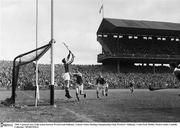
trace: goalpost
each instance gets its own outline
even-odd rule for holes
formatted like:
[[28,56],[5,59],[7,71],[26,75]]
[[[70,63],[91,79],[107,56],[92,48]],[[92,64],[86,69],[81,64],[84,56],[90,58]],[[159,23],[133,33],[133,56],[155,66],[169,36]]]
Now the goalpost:
[[43,46],[39,48],[37,48],[38,36],[38,0],[36,0],[36,49],[33,50],[26,53],[20,55],[16,57],[15,58],[13,62],[12,79],[12,92],[11,97],[6,99],[6,100],[1,103],[8,106],[13,105],[15,105],[16,98],[17,96],[16,92],[18,80],[19,70],[21,66],[26,65],[34,61],[36,61],[36,90],[35,95],[36,100],[35,104],[37,107],[37,97],[39,97],[37,93],[39,90],[38,81],[37,83],[38,71],[37,60],[39,60],[51,47],[51,78],[49,88],[50,86],[50,105],[54,105],[54,61],[53,57],[54,51],[54,44],[55,42],[53,32],[53,0],[49,0],[51,1],[51,40],[48,44]]
[[49,43],[43,46],[33,50],[20,55],[14,58],[13,64],[12,77],[12,90],[11,97],[6,99],[3,103],[3,104],[8,106],[13,105],[15,105],[16,98],[18,94],[17,93],[18,81],[19,71],[21,66],[26,65],[34,61],[36,61],[40,59],[52,46],[52,44],[55,42],[51,41]]

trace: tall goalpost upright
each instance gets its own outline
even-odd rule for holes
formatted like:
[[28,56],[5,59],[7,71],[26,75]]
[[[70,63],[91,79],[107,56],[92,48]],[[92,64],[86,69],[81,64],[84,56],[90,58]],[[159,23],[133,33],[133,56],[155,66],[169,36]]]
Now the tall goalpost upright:
[[51,50],[51,78],[50,93],[50,104],[53,105],[54,105],[54,42],[55,44],[54,35],[54,27],[53,29],[54,25],[54,22],[53,24],[54,20],[53,17],[54,19],[54,2],[55,1],[51,0],[51,43],[52,41]]
[[1,103],[8,106],[13,105],[15,105],[15,100],[17,95],[16,93],[16,89],[18,85],[18,80],[19,70],[22,65],[25,65],[30,63],[34,61],[36,61],[36,83],[35,102],[35,106],[37,106],[39,97],[39,93],[38,78],[38,61],[50,48],[51,50],[51,55],[50,53],[51,63],[51,75],[50,92],[50,105],[54,105],[54,77],[55,79],[54,70],[54,42],[55,44],[53,29],[53,0],[51,0],[51,39],[49,43],[45,45],[38,48],[38,0],[36,0],[36,49],[30,51],[23,54],[21,54],[14,58],[13,62],[12,77],[12,90],[11,97],[6,99],[2,102]]
[[[54,35],[54,2],[55,1],[51,0],[51,56],[50,54],[51,60],[51,76],[50,91],[50,104],[53,105],[54,105],[54,76],[55,78],[54,71],[54,42],[55,44]],[[36,49],[38,46],[38,0],[36,0]],[[37,107],[37,103],[39,95],[38,90],[39,92],[38,79],[38,63],[36,60],[36,103],[35,103]]]
[[[38,83],[39,85],[38,80],[39,80],[38,77],[38,67],[39,69],[38,64],[38,60],[36,60],[36,72],[35,70],[36,74],[36,81],[35,82],[36,86],[36,90],[35,94],[36,92],[35,102],[35,106],[39,105],[38,104],[38,100],[40,99],[39,89],[39,87]],[[38,47],[38,0],[36,0],[36,50]],[[37,53],[36,51],[36,55],[37,57]]]
[[[55,78],[54,71],[54,45],[55,41],[54,38],[54,22],[53,24],[54,20],[54,2],[55,1],[51,0],[51,56],[50,54],[51,62],[51,76],[50,91],[50,104],[53,105],[54,105],[54,76]],[[35,106],[37,106],[37,104],[39,97],[39,93],[38,78],[38,61],[36,61],[36,99]],[[36,0],[36,49],[38,46],[38,0]]]

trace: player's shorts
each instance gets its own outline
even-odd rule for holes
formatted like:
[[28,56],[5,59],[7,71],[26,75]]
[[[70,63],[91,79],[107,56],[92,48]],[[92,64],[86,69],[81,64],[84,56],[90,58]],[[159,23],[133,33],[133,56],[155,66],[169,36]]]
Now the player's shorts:
[[62,77],[66,82],[66,80],[70,80],[70,75],[67,71],[67,73],[64,73],[62,76]]
[[99,90],[103,89],[103,84],[97,84],[97,90]]
[[77,82],[75,87],[82,91],[83,91],[83,86],[84,88],[83,83],[81,84],[77,84]]
[[105,89],[109,87],[110,86],[106,83],[105,84],[101,84],[100,83],[99,88],[106,90]]
[[83,84],[82,84],[80,85],[79,86],[79,90],[83,91]]
[[104,86],[106,88],[110,87],[109,86],[108,83],[105,83]]

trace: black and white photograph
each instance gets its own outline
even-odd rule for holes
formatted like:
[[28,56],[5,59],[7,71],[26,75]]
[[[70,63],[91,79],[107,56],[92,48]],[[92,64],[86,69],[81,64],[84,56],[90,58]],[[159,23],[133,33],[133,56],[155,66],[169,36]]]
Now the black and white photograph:
[[82,125],[89,127],[154,127],[180,127],[180,11],[180,0],[0,0],[0,119],[1,127],[19,128],[64,127],[77,127]]

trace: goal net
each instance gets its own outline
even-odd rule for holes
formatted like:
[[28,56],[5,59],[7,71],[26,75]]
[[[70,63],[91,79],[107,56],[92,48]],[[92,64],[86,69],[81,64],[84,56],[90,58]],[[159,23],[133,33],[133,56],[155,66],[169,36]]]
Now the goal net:
[[[53,42],[54,41],[50,41],[49,43],[43,46],[28,52],[20,55],[16,57],[15,58],[13,62],[12,79],[12,90],[11,97],[2,102],[3,104],[8,106],[17,104],[20,105],[34,105],[34,103],[36,95],[36,88],[35,83],[36,73],[35,75],[36,66],[34,62],[35,61],[39,60],[51,47],[51,45]],[[44,90],[49,93],[48,89],[49,85],[50,84],[46,81],[44,81]],[[50,96],[46,92],[47,96],[41,96],[41,101],[43,101],[43,98],[47,100],[49,100]],[[39,72],[40,74],[40,71]]]

